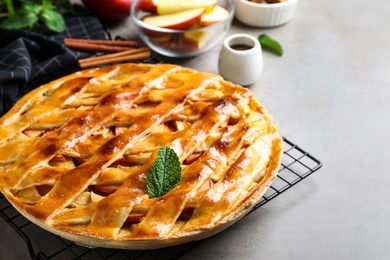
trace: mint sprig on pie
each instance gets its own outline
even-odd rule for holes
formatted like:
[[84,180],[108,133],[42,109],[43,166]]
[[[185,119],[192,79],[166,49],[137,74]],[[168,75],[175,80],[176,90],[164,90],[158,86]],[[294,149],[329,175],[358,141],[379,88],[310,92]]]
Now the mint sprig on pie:
[[147,189],[149,197],[154,198],[159,197],[167,193],[179,183],[181,179],[181,165],[178,157],[174,150],[165,146],[160,148],[158,152],[157,157],[151,168],[147,178]]

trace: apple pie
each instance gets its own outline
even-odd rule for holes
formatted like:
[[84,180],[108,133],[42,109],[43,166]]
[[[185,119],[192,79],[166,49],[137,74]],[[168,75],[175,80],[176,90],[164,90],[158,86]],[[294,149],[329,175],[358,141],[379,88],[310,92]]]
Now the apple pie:
[[[171,64],[121,64],[108,67],[80,71],[43,85],[24,96],[0,120],[0,190],[15,208],[30,221],[53,233],[86,246],[131,249],[152,249],[175,245],[208,237],[228,227],[248,213],[261,198],[277,174],[283,151],[283,141],[270,115],[248,89],[223,80],[219,75],[201,72]],[[156,162],[162,147],[167,147],[175,152],[180,169],[180,181],[163,194],[152,196],[147,191],[148,176]],[[169,177],[169,172],[162,176]]]

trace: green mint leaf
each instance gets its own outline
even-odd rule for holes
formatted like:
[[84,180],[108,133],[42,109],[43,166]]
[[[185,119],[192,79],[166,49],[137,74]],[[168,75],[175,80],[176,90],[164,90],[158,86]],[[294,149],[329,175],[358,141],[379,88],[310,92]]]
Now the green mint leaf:
[[38,23],[38,17],[35,13],[31,13],[23,10],[16,13],[15,14],[4,19],[0,25],[0,28],[8,30],[17,29],[31,28],[37,21]]
[[65,30],[65,22],[61,14],[51,9],[47,9],[41,14],[40,18],[41,22],[42,20],[50,30],[56,32],[61,32]]
[[21,8],[17,9],[14,14],[10,15],[5,19],[4,19],[0,25],[0,28],[9,30],[16,29],[30,29],[34,27],[34,26],[39,20],[38,14],[42,11],[42,5],[29,2],[22,2],[22,4]]
[[147,191],[150,198],[154,198],[159,197],[165,194],[175,187],[181,180],[181,165],[178,157],[174,150],[166,146],[160,148],[156,159],[152,166],[147,178],[146,187],[147,185]]
[[0,22],[0,29],[10,30],[15,29],[21,29],[33,31],[41,33],[45,33],[48,29],[54,32],[61,32],[65,30],[65,22],[61,13],[56,10],[60,9],[64,6],[72,6],[69,0],[20,0],[14,5],[12,0],[0,0],[1,3],[5,2],[7,9],[7,13],[5,15],[0,17],[1,18],[7,17]]
[[283,54],[283,49],[279,42],[276,41],[266,34],[261,34],[258,38],[259,41],[263,49],[266,50],[273,52],[280,56],[284,55]]
[[36,15],[37,15],[42,11],[43,7],[42,5],[33,3],[31,2],[23,2],[23,4],[20,10],[20,12],[32,13]]

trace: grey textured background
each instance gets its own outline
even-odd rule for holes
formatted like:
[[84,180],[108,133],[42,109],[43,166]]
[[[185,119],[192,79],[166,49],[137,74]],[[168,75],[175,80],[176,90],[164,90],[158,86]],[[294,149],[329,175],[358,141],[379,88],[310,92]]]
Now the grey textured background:
[[[390,192],[387,186],[390,182],[390,152],[388,146],[390,139],[390,29],[390,1],[343,0],[338,2],[301,0],[292,21],[285,26],[269,29],[249,28],[235,21],[230,33],[246,32],[254,36],[265,33],[280,41],[284,47],[285,55],[281,58],[269,53],[264,53],[264,71],[259,81],[250,88],[274,116],[276,122],[284,135],[322,161],[324,166],[313,175],[255,212],[236,225],[210,239],[186,255],[183,259],[383,259],[390,258],[389,220],[390,212]],[[26,259],[28,255],[23,242],[1,219],[0,259]],[[217,61],[220,45],[195,59],[177,60],[164,59],[199,70],[217,73]],[[112,28],[113,33],[133,38],[129,20]],[[36,236],[35,242],[44,245],[52,243]]]

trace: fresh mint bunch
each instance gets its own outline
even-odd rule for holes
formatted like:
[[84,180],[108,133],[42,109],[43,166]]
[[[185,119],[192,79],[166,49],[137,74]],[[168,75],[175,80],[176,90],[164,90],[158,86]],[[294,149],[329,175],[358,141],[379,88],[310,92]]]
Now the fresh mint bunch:
[[178,157],[174,150],[168,147],[164,146],[159,149],[157,157],[155,161],[152,166],[147,178],[146,187],[147,185],[147,191],[150,198],[154,198],[159,197],[165,194],[175,187],[181,180],[181,165]]
[[45,27],[51,31],[58,33],[65,31],[65,23],[62,15],[61,10],[69,11],[72,7],[71,3],[67,0],[15,0],[17,1],[9,0],[0,0],[1,7],[5,7],[6,13],[0,14],[0,29],[10,30],[15,29],[20,29],[38,32],[45,32]]

